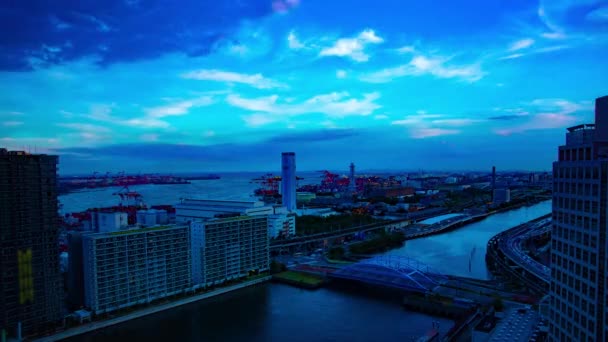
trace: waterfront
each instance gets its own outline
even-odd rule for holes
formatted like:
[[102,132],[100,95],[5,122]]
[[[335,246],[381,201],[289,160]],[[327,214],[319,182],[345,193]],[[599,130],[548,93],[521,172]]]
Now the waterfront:
[[[281,341],[333,341],[408,340],[419,337],[431,328],[431,320],[439,320],[442,333],[446,331],[453,325],[449,320],[439,319],[426,315],[405,310],[395,298],[370,297],[363,293],[345,292],[327,288],[312,291],[295,288],[285,285],[268,283],[130,321],[122,324],[72,338],[67,341],[141,340],[220,341]],[[483,220],[447,233],[409,241],[401,248],[386,253],[407,255],[449,274],[486,279],[490,277],[485,266],[485,250],[487,242],[496,233],[548,213],[551,207],[550,200],[535,205],[493,215]],[[221,180],[199,181],[184,185],[146,185],[133,187],[143,194],[148,204],[172,203],[187,195],[201,197],[215,197],[227,199],[239,199],[250,198],[248,190],[257,187],[242,176],[226,177]],[[110,194],[117,189],[105,189],[98,192],[74,193],[62,197],[65,211],[80,210],[95,206],[116,204],[117,198]],[[471,254],[471,271],[468,265]]]
[[403,255],[413,258],[436,269],[441,272],[452,275],[483,279],[490,279],[491,275],[488,271],[485,264],[486,244],[492,237],[500,232],[549,213],[551,209],[551,201],[549,200],[537,204],[491,215],[483,220],[470,224],[449,232],[413,240],[406,241],[403,247],[389,251],[385,254]]
[[422,335],[429,330],[433,319],[440,322],[440,331],[445,333],[452,325],[451,321],[405,310],[395,298],[370,297],[365,294],[323,288],[315,291],[299,289],[288,285],[267,283],[135,320],[98,331],[68,339],[66,341],[161,341],[335,341],[409,341]]

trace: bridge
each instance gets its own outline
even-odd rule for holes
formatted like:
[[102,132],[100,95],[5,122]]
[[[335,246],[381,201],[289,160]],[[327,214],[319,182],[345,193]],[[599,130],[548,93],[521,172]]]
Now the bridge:
[[343,267],[327,276],[333,278],[357,281],[369,284],[376,285],[404,290],[411,292],[426,293],[432,291],[437,287],[448,281],[448,277],[436,271],[429,266],[407,257],[394,255],[385,255],[363,260],[363,261]]
[[549,214],[502,232],[493,237],[488,243],[486,257],[490,266],[499,273],[509,275],[520,283],[525,285],[534,292],[541,294],[547,293],[549,287],[551,276],[550,268],[531,258],[523,248],[523,243],[532,238],[550,232],[551,228],[551,215]]

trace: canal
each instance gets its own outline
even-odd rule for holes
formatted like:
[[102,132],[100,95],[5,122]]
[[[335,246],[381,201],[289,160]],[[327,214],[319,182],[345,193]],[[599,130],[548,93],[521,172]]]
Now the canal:
[[[314,291],[299,289],[285,285],[268,283],[127,322],[119,325],[69,339],[68,341],[244,341],[410,341],[419,337],[429,330],[433,320],[439,321],[440,331],[445,332],[452,326],[451,321],[405,310],[395,298],[372,296],[356,292],[347,292],[326,288]],[[405,247],[387,252],[390,254],[407,255],[447,273],[484,279],[489,277],[485,264],[485,244],[494,234],[550,212],[551,202],[547,201],[532,206],[498,214],[451,232],[406,242]]]
[[452,231],[419,239],[406,241],[402,248],[391,250],[385,254],[407,256],[432,267],[441,273],[480,279],[489,279],[491,276],[486,267],[485,261],[486,245],[489,239],[500,232],[536,218],[551,212],[551,201],[549,200],[534,205],[492,215],[482,220]]

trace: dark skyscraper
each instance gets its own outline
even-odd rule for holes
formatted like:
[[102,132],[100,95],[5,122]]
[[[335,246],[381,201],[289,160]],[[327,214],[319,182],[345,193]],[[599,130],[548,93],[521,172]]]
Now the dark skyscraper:
[[62,318],[63,289],[59,266],[58,239],[57,156],[37,155],[0,149],[0,330],[5,329],[9,335],[16,336],[19,324],[24,336],[46,330]]
[[586,124],[569,128],[566,137],[566,144],[559,147],[558,161],[553,164],[554,179],[553,190],[553,226],[551,246],[551,307],[549,319],[551,341],[608,341],[607,288],[607,251],[608,181],[608,96],[596,99],[596,113],[595,124]]

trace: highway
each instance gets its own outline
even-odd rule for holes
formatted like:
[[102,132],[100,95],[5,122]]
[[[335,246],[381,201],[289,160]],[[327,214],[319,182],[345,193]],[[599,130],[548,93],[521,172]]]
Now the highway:
[[523,248],[523,244],[528,240],[536,236],[549,232],[551,229],[551,219],[550,214],[531,221],[502,232],[493,237],[488,243],[487,253],[486,258],[493,262],[494,269],[502,274],[507,274],[515,278],[536,292],[542,293],[546,292],[550,283],[551,275],[550,268],[531,258]]

